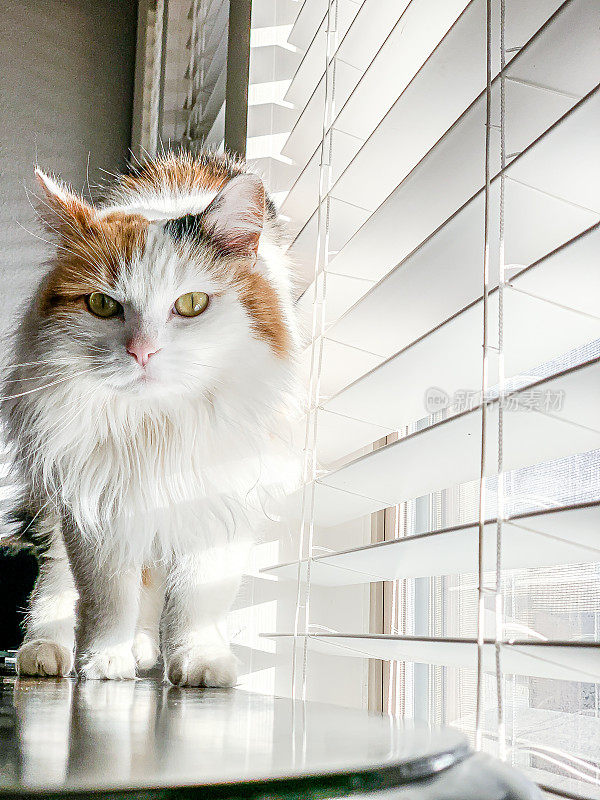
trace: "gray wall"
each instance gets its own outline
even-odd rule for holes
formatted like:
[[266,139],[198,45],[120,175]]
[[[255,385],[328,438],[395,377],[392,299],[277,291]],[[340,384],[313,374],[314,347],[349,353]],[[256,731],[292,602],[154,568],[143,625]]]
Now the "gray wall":
[[0,207],[0,291],[3,301],[0,310],[0,331],[8,327],[12,309],[29,291],[49,248],[20,227],[24,226],[38,236],[44,236],[29,204],[26,189],[34,190],[33,165],[37,161],[41,167],[58,173],[81,191],[85,187],[88,153],[92,188],[106,176],[101,170],[113,171],[122,167],[127,156],[130,141],[137,7],[135,0],[0,0]]
[[[23,226],[37,236],[45,236],[29,204],[26,189],[34,189],[33,167],[37,159],[41,167],[58,173],[81,191],[85,187],[88,153],[92,188],[106,176],[101,170],[115,171],[122,167],[129,153],[137,13],[135,0],[0,0],[0,363],[6,363],[7,349],[3,333],[12,329],[18,309],[39,277],[50,248],[19,226]],[[30,556],[8,557],[0,553],[0,649],[16,646],[21,638],[19,624],[25,602],[35,576],[36,565]]]

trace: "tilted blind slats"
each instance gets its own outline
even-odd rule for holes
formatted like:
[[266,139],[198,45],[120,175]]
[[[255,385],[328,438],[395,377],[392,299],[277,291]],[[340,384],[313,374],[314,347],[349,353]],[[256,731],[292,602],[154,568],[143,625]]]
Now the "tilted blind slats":
[[[285,96],[286,101],[292,103],[297,107],[303,107],[309,100],[311,95],[320,82],[324,73],[323,66],[323,54],[325,46],[327,19],[324,17],[308,49],[305,53],[291,81]],[[342,39],[359,12],[362,4],[348,0],[339,0],[336,19],[338,35]],[[369,0],[362,0],[366,5]],[[339,47],[337,52],[341,54]]]
[[[381,502],[388,506],[444,488],[473,480],[478,476],[480,457],[480,410],[476,408],[450,418],[364,456],[320,479],[320,484],[374,500],[374,511]],[[536,410],[527,411],[525,406],[531,395],[531,387],[512,394],[516,411],[505,418],[505,468],[512,469],[598,448],[600,444],[596,407],[600,389],[600,369],[597,358],[593,362],[531,385],[551,396],[565,397],[562,409],[546,414]],[[488,431],[489,447],[493,447],[495,434],[494,424],[498,403],[491,403],[489,407],[490,426]],[[349,518],[342,502],[339,521]],[[316,509],[317,519],[322,509]]]
[[[438,325],[477,298],[480,288],[477,276],[477,266],[482,246],[483,195],[479,193],[427,241],[402,263],[389,278],[376,287],[343,318],[328,331],[328,335],[337,342],[356,345],[374,354],[388,355],[387,346],[402,348],[421,337]],[[506,204],[507,264],[524,266],[543,257],[546,253],[597,222],[600,212],[600,198],[594,173],[598,166],[593,160],[595,131],[600,119],[600,97],[596,89],[507,168]],[[573,202],[572,197],[581,197],[580,184],[589,180],[584,206]],[[324,395],[336,392],[344,387],[330,384],[325,366]],[[577,141],[577,149],[565,150],[562,145],[566,135]],[[399,319],[397,301],[402,297],[408,312]],[[498,203],[497,183],[491,198],[492,206]],[[369,308],[375,312],[378,324],[372,325]],[[547,174],[545,166],[548,162],[554,166]],[[516,295],[508,303],[522,302]],[[534,273],[525,281],[531,287]],[[589,263],[590,280],[595,271]],[[577,315],[573,315],[573,324],[577,325]]]
[[[332,153],[334,180],[332,196],[359,205],[372,213],[407,175],[461,115],[483,89],[480,48],[484,45],[482,24],[486,3],[474,1],[465,11],[397,99],[380,124],[363,144],[355,129],[334,124]],[[573,16],[566,3],[562,5],[554,19],[545,24],[545,17],[534,18],[542,29],[531,28],[532,20],[520,7],[519,12],[524,15],[520,33],[526,39],[532,36],[531,42],[517,40],[524,46],[507,68],[508,75],[513,68],[519,80],[535,79],[536,71],[517,67],[531,45],[551,34],[555,37],[573,29]],[[554,96],[546,91],[543,98],[534,86],[510,86],[506,88],[517,100],[522,96],[529,113],[522,115],[521,126],[526,126],[531,117],[538,120],[537,133],[545,128],[542,111],[556,119],[574,102],[573,98]],[[285,207],[295,216],[295,226],[308,219],[317,208],[318,155],[316,151],[307,167],[291,190]],[[575,29],[578,40],[577,57],[564,68],[588,77],[588,85],[594,74],[589,62],[596,56],[594,26],[599,13],[597,7],[585,8],[584,25],[577,15]],[[315,239],[312,228],[310,222],[299,238]],[[303,250],[300,240],[291,247],[302,260]],[[360,102],[361,120],[368,118],[368,105]],[[512,116],[518,112],[511,97],[507,104]],[[473,139],[480,143],[479,127],[471,128]],[[479,99],[479,116],[483,113],[484,101]],[[509,137],[514,137],[515,125],[511,123]],[[350,149],[351,135],[354,142],[354,154]],[[517,143],[513,141],[509,152],[514,152]],[[337,224],[336,215],[332,215],[333,227]],[[481,179],[482,171],[480,167],[477,176]],[[336,145],[342,140],[341,151]],[[473,41],[480,43],[474,49]],[[462,136],[460,129],[455,135]]]
[[[385,357],[390,357],[430,332],[479,298],[481,290],[476,277],[476,260],[478,248],[484,245],[477,223],[483,212],[482,198],[478,196],[441,229],[352,307],[349,311],[330,327],[327,336],[351,346],[358,346]],[[511,265],[512,284],[542,294],[542,282],[547,271],[560,281],[555,265],[573,257],[579,274],[589,282],[594,280],[593,255],[590,251],[597,236],[595,225],[598,215],[566,204],[556,197],[549,197],[516,182],[507,182],[506,195],[509,201],[508,225],[516,232],[507,248],[507,263]],[[572,290],[569,294],[575,308],[586,306],[586,295]],[[402,298],[408,299],[406,311],[399,316],[397,303]],[[492,193],[492,207],[498,202],[497,192]],[[523,268],[535,264],[529,272],[519,274]],[[563,276],[561,290],[568,283],[567,276]],[[516,226],[526,215],[527,225]],[[571,239],[572,244],[554,253]],[[377,327],[372,324],[375,317],[378,321]],[[452,265],[452,272],[445,267]]]
[[[413,578],[439,576],[477,572],[477,524],[473,524],[444,529],[336,553],[318,556],[313,560],[311,580],[317,585],[336,586]],[[600,559],[600,543],[597,538],[600,521],[600,506],[596,504],[518,515],[506,520],[503,535],[503,569],[524,569],[565,564],[594,563]],[[490,520],[485,527],[485,569],[491,571],[496,567],[496,520]],[[297,564],[292,562],[263,569],[265,574],[293,580],[297,580]],[[301,579],[306,580],[305,561]]]
[[[298,304],[306,341],[299,363],[311,400],[292,433],[301,447],[308,443],[305,483],[285,499],[278,553],[260,572],[282,588],[272,640],[278,652],[292,652],[296,675],[309,673],[313,654],[388,661],[404,703],[423,703],[463,725],[470,717],[461,710],[476,683],[478,623],[486,640],[480,651],[488,688],[493,674],[512,690],[509,719],[514,726],[539,706],[596,720],[600,670],[599,615],[600,427],[596,419],[600,384],[600,193],[600,48],[600,5],[594,0],[451,0],[400,0],[391,3],[306,0],[291,27],[290,43],[302,50],[283,97],[290,105],[286,137],[276,140],[289,180],[279,185],[302,293]],[[485,241],[489,260],[487,311],[487,403],[482,406],[483,272]],[[388,581],[392,606],[379,621],[373,585]],[[412,664],[429,664],[427,696],[422,700]],[[482,484],[486,524],[477,525],[482,448],[487,452]],[[565,702],[549,681],[568,683]],[[511,744],[516,753],[526,739],[516,737]],[[490,111],[489,148],[484,133]],[[487,425],[481,442],[483,408]]]
[[166,11],[167,24],[163,44],[163,60],[160,92],[161,110],[158,135],[165,146],[185,147],[202,142],[205,146],[217,149],[223,146],[224,134],[224,114],[222,110],[225,99],[225,82],[229,16],[230,4],[228,0],[177,0],[168,4]]
[[[440,2],[439,12],[434,15],[435,23],[429,28],[422,27],[422,17],[428,13],[426,0],[414,0],[411,4],[402,3],[400,18],[377,52],[373,54],[373,60],[365,72],[360,66],[354,66],[351,54],[336,64],[336,107],[339,111],[333,124],[334,135],[341,133],[353,138],[354,146],[345,159],[333,149],[335,163],[335,172],[339,174],[360,148],[362,144],[395,101],[404,84],[408,84],[467,3],[463,0],[455,0],[451,3]],[[295,126],[283,151],[285,155],[302,164],[312,164],[312,172],[308,179],[309,184],[314,186],[314,167],[321,129],[320,125],[325,87],[322,79]],[[294,216],[294,227],[302,226],[315,209],[315,194],[302,205],[295,198],[294,186],[282,209]],[[385,35],[385,28],[374,40],[374,46]],[[397,79],[392,83],[384,78],[393,73]]]
[[[364,373],[367,365],[389,355],[390,346],[406,346],[412,339],[414,351],[410,348],[382,366],[366,372],[365,379],[359,379],[344,392],[344,383],[340,386],[330,385],[325,375],[325,387],[337,392],[331,400],[325,400],[323,414],[325,422],[321,429],[327,439],[327,428],[337,429],[339,438],[343,440],[346,453],[370,441],[376,431],[390,431],[423,415],[423,394],[429,385],[443,385],[451,389],[474,386],[478,369],[478,346],[474,344],[470,355],[461,352],[460,357],[453,360],[448,357],[457,352],[456,342],[476,342],[472,335],[481,325],[481,307],[475,289],[479,281],[479,265],[481,249],[481,189],[475,195],[459,213],[452,217],[451,208],[460,204],[461,196],[454,198],[445,207],[451,215],[446,225],[453,229],[447,231],[449,240],[444,242],[445,225],[436,233],[440,240],[439,268],[435,271],[435,256],[432,264],[432,247],[424,255],[423,264],[418,263],[418,244],[413,273],[417,279],[412,294],[414,300],[425,295],[420,284],[435,280],[438,284],[449,260],[459,265],[473,265],[472,277],[465,280],[472,288],[462,287],[463,294],[456,297],[456,290],[461,290],[460,276],[452,272],[452,285],[456,300],[448,302],[448,293],[442,283],[438,296],[446,303],[445,311],[432,307],[430,295],[427,310],[419,308],[414,315],[421,326],[429,314],[430,325],[439,325],[451,314],[458,315],[439,328],[431,327],[429,332],[414,328],[411,335],[409,324],[404,341],[397,336],[399,327],[393,313],[388,313],[388,327],[395,329],[392,335],[387,336],[384,296],[388,298],[390,309],[402,295],[408,308],[412,306],[406,299],[406,276],[410,277],[410,261],[401,263],[401,267],[391,277],[405,280],[397,294],[389,291],[390,286],[384,281],[369,292],[363,302],[358,302],[330,331],[332,341],[325,344],[330,350],[348,345],[362,351],[353,354],[355,375],[345,369],[345,381]],[[593,107],[594,93],[576,105],[576,93],[588,89],[593,70],[589,70],[591,54],[587,32],[591,28],[589,15],[593,15],[597,10],[591,3],[573,2],[550,6],[536,5],[537,15],[524,13],[520,28],[514,25],[511,34],[517,37],[528,27],[540,26],[537,33],[507,69],[507,77],[514,78],[514,84],[507,82],[508,97],[512,102],[512,115],[507,126],[513,138],[510,143],[519,157],[506,170],[507,178],[515,178],[507,184],[512,202],[507,203],[516,220],[523,219],[521,207],[529,209],[528,223],[522,235],[523,244],[516,248],[514,262],[521,266],[544,255],[543,248],[558,247],[567,239],[597,220],[597,200],[592,189],[582,205],[572,199],[579,194],[580,177],[570,164],[562,166],[552,150],[552,137],[554,137],[554,150],[564,156],[565,149],[558,131],[563,125],[569,128],[566,135],[572,137],[577,135],[577,130],[589,132],[589,111],[597,117],[597,109]],[[598,337],[598,322],[592,315],[578,314],[582,309],[564,308],[546,292],[542,300],[534,296],[543,283],[546,291],[549,285],[539,264],[537,270],[538,286],[530,275],[517,276],[513,284],[514,292],[509,294],[507,318],[511,323],[507,328],[516,341],[533,342],[527,334],[527,328],[541,325],[557,334],[529,348],[525,347],[518,350],[516,359],[508,358],[509,374],[529,369],[561,352],[572,348]],[[438,185],[439,193],[440,161],[453,162],[448,157],[446,138],[454,136],[454,144],[458,149],[454,163],[467,164],[472,170],[476,181],[482,173],[481,164],[472,156],[480,128],[483,103],[481,97],[446,136],[442,138],[429,156],[433,163],[419,165],[429,167],[429,173]],[[550,45],[564,36],[565,26],[583,38],[575,52],[583,54],[582,59],[571,58],[569,77],[564,76],[564,69],[559,77],[555,68],[556,60],[551,58],[547,74],[547,85],[533,83],[544,70],[536,56],[536,49],[543,54],[552,51]],[[352,269],[349,256],[360,243],[361,234],[366,243],[362,247],[373,248],[373,240],[368,241],[365,231],[373,224],[373,217],[381,216],[380,229],[389,229],[391,213],[396,213],[398,208],[389,209],[385,218],[381,206],[377,213],[363,223],[329,265],[335,276],[336,263],[346,256],[341,265],[344,279]],[[385,396],[394,396],[389,390],[394,367],[397,377],[392,386],[404,379],[415,391],[404,392],[401,404],[405,410],[398,412],[398,403],[394,403],[396,416],[385,418]],[[580,258],[576,263],[583,268],[577,278],[585,296],[590,296],[597,288],[591,279],[588,286],[585,281],[593,274],[590,264]],[[447,41],[452,43],[452,34],[460,28],[460,23],[470,22],[469,14],[482,13],[474,1],[463,14],[453,30],[448,34]],[[473,256],[465,258],[465,252],[457,252],[454,258],[448,259],[448,241],[470,247]],[[324,459],[333,461],[345,453],[336,450],[335,434],[330,440],[330,447],[325,447]],[[407,193],[407,204],[415,205],[415,184],[418,175],[411,175]],[[561,295],[560,277],[564,278],[564,271],[559,270],[554,272],[556,281],[550,294]],[[337,477],[327,476],[320,480],[323,485],[339,489],[339,471]],[[429,183],[424,179],[419,190],[424,204],[431,195]],[[539,208],[540,230],[532,225],[531,212],[533,196],[537,202],[533,203],[533,209]],[[385,259],[385,237],[378,244],[378,267]],[[556,166],[550,177],[538,180],[544,172],[544,165],[550,161]],[[382,502],[391,503],[394,498],[378,498],[364,491],[377,508]],[[470,180],[461,191],[464,199],[477,186]],[[410,361],[412,355],[415,366],[423,376],[415,381],[415,375],[411,374]],[[368,330],[374,331],[385,344],[368,341]],[[373,325],[368,313],[369,301],[378,319],[378,325]],[[371,265],[372,260],[364,257],[360,250],[353,260]],[[419,207],[415,215],[422,225],[427,216]],[[578,153],[590,151],[590,142],[582,141]],[[448,177],[456,189],[456,172],[450,170]],[[358,432],[355,436],[348,436],[355,418]],[[362,405],[352,404],[352,396],[363,396]],[[551,13],[558,9],[553,18],[547,20],[540,13]],[[574,9],[578,10],[577,25],[572,26]],[[375,410],[374,415],[365,410],[365,401]],[[351,335],[344,341],[344,322]],[[550,85],[553,78],[560,84],[555,91]],[[518,236],[506,237],[513,244],[520,241]],[[553,215],[547,208],[554,203],[558,207]],[[475,303],[461,314],[461,307],[468,303]],[[393,245],[397,253],[401,251],[395,236]],[[375,390],[378,377],[382,388],[380,394]],[[546,129],[558,120],[559,124],[547,133]],[[562,227],[554,225],[556,217],[561,219]],[[435,363],[443,366],[443,371],[435,371]],[[542,102],[531,103],[531,94]],[[464,155],[467,151],[471,153],[471,158],[465,161]],[[523,290],[519,293],[519,276],[523,283]],[[342,469],[342,474],[348,474],[351,466]],[[480,18],[476,27],[480,33],[482,29]],[[415,227],[407,223],[413,237]],[[583,121],[576,125],[578,112]],[[365,314],[361,329],[360,312]],[[359,495],[355,481],[353,492]],[[374,278],[372,273],[360,278]],[[510,215],[506,226],[511,229]],[[568,325],[561,320],[570,317]],[[472,438],[473,429],[465,435]],[[360,335],[367,332],[367,341]],[[584,138],[590,139],[589,133],[584,133]],[[336,358],[326,359],[336,364]],[[360,340],[362,349],[356,343],[356,339]],[[430,357],[423,356],[429,349]],[[562,453],[557,442],[557,453]],[[460,231],[461,222],[466,230]],[[375,64],[380,50],[371,65]],[[464,181],[464,169],[460,179]],[[428,228],[435,227],[431,221]],[[512,17],[519,21],[518,14]],[[563,96],[570,91],[570,97]],[[313,198],[315,192],[308,192]],[[531,108],[535,111],[532,119]],[[473,133],[468,135],[469,127]],[[591,180],[588,185],[595,186]],[[547,263],[553,263],[550,257]]]
[[[596,266],[600,232],[597,225],[572,243],[543,259],[526,272],[513,279],[504,299],[508,352],[505,362],[506,377],[526,375],[529,370],[559,355],[600,337],[600,321],[596,313],[600,299],[600,284]],[[480,300],[370,372],[362,375],[356,382],[323,403],[324,410],[380,426],[389,433],[427,414],[426,395],[428,388],[442,387],[450,397],[458,390],[475,390],[478,385],[481,355],[477,335],[482,323],[482,304]],[[329,416],[320,429],[324,460],[334,460],[351,451],[343,440],[334,441],[328,431]],[[491,314],[498,311],[498,295],[496,291],[490,298]],[[368,317],[361,321],[365,328],[374,325],[376,317]],[[379,323],[386,327],[385,311],[379,307]],[[491,379],[497,378],[497,363],[491,360]],[[534,335],[539,329],[547,332],[543,338]],[[390,297],[390,306],[401,294]],[[422,307],[416,303],[416,314]],[[356,446],[368,443],[367,438]]]
[[[312,634],[308,636],[309,648],[328,654],[348,657],[371,658],[460,667],[473,669],[477,661],[477,644],[475,640],[430,639],[416,637],[380,636],[371,635],[359,636],[337,634]],[[546,643],[516,642],[502,645],[504,673],[569,681],[578,680],[588,682],[597,681],[600,677],[600,663],[596,646],[566,642],[554,644]],[[495,650],[493,642],[486,642],[484,649],[484,672],[493,674],[495,670]],[[271,634],[272,639],[279,640],[291,638],[284,634]]]
[[[478,101],[458,123],[354,234],[330,261],[329,268],[332,272],[360,277],[379,279],[411,252],[475,194],[481,190],[481,170],[483,163],[483,147],[480,141],[480,131],[484,116],[484,102]],[[556,153],[550,152],[552,141],[548,145],[544,156],[566,160],[559,135],[554,129],[544,136],[544,126],[534,134],[555,141]],[[574,116],[587,117],[588,112],[583,110],[584,100],[568,112],[564,120],[565,127],[576,128],[577,120],[569,120],[572,111]],[[545,172],[533,156],[530,183]],[[395,225],[396,236],[389,238],[386,234],[395,220],[402,220],[402,226]],[[592,108],[589,113],[593,114],[596,107],[595,96],[587,101]],[[554,170],[547,175],[548,182],[554,180]],[[369,257],[377,246],[377,260]]]
[[214,85],[221,71],[225,68],[227,53],[227,48],[228,38],[227,31],[225,31],[215,51],[206,68],[206,83],[210,85]]
[[[423,0],[413,0],[412,4],[405,2],[394,4],[400,13],[398,20],[386,37],[385,27],[373,40],[373,46],[380,48],[363,59],[359,58],[355,67],[350,47],[347,59],[336,65],[336,71],[342,62],[355,71],[355,80],[336,90],[336,118],[333,126],[364,139],[389,108],[396,98],[399,85],[410,80],[440,40],[466,4],[465,0],[453,0],[446,2],[435,0],[435,8]],[[317,100],[319,93],[318,88],[302,113],[283,152],[301,163],[306,163],[318,144],[320,133],[320,108]],[[431,27],[425,28],[422,24],[423,18],[431,13]],[[397,82],[392,83],[383,79],[395,70]]]
[[302,50],[308,49],[309,45],[326,13],[328,5],[327,0],[303,0],[298,14],[293,24],[289,39],[290,43]]
[[[480,409],[476,407],[433,425],[359,458],[319,479],[316,489],[315,518],[317,524],[328,526],[340,524],[355,517],[442,489],[474,480],[478,475],[480,459]],[[568,369],[561,374],[533,383],[509,396],[515,410],[505,420],[505,469],[514,469],[600,448],[600,431],[598,427],[596,409],[600,378],[599,357],[577,367]],[[489,403],[488,447],[493,447],[497,421],[498,401]],[[552,408],[546,412],[529,408],[533,390],[550,400]],[[300,519],[302,490],[290,497],[287,510],[295,519]],[[561,404],[554,403],[553,398],[560,398]]]

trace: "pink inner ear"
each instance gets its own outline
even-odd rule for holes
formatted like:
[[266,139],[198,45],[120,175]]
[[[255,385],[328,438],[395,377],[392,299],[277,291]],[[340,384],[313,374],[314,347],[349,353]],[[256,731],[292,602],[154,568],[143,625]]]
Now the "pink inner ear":
[[249,173],[239,175],[227,182],[223,188],[203,213],[203,225],[219,242],[224,248],[256,254],[263,227],[265,208],[265,193],[263,184],[258,176]]

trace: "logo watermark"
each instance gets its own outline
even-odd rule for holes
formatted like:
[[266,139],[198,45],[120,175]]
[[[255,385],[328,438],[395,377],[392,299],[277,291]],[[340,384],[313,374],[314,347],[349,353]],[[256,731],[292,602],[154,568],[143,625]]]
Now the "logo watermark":
[[[495,393],[488,397],[486,403],[491,404],[500,404],[504,411],[515,412],[536,412],[549,414],[562,411],[564,406],[565,391],[534,387],[530,389],[525,389],[500,397]],[[459,389],[451,395],[439,387],[429,387],[426,391],[424,397],[425,411],[430,415],[450,408],[453,413],[459,413],[477,408],[482,404],[482,391]]]

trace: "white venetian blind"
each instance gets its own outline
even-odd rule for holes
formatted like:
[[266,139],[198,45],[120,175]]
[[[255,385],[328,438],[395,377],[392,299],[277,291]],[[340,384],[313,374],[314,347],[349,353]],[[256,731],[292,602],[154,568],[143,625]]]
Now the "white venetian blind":
[[254,0],[250,74],[248,154],[269,184],[291,231],[290,254],[298,268],[307,342],[301,361],[309,397],[306,418],[298,422],[298,440],[305,448],[305,483],[288,501],[276,552],[282,557],[260,573],[278,586],[277,611],[268,638],[292,663],[291,687],[296,696],[318,694],[318,686],[360,681],[367,676],[349,665],[358,658],[383,660],[383,709],[463,727],[479,745],[501,753],[552,791],[600,798],[600,3],[595,0],[303,0]]
[[223,146],[225,123],[225,98],[226,92],[229,0],[164,0],[163,67],[160,118],[160,141],[164,146],[177,145],[192,148],[201,144],[219,149]]

